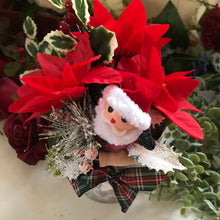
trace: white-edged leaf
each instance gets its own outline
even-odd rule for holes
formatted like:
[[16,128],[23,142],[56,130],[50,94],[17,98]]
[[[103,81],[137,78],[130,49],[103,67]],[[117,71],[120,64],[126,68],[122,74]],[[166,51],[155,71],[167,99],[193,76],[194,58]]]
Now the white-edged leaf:
[[111,62],[114,55],[114,51],[118,46],[117,40],[114,32],[108,30],[103,26],[102,25],[97,28],[93,28],[91,31],[90,36],[90,40],[91,46],[95,53],[97,55],[101,54],[102,55],[101,60],[106,63],[107,63]]
[[34,39],[35,39],[37,32],[37,27],[35,23],[31,17],[27,16],[24,22],[23,23],[23,29],[25,33],[29,38]]
[[90,15],[88,9],[88,5],[87,0],[70,0],[72,1],[72,5],[75,12],[75,13],[79,19],[83,24],[87,24],[89,20]]
[[50,3],[56,7],[60,9],[64,9],[65,7],[65,5],[63,1],[61,0],[49,0]]
[[52,55],[57,56],[59,55],[56,50],[55,50],[51,44],[49,44],[49,42],[45,40],[42,40],[39,44],[39,52],[41,53],[48,54]]
[[[40,70],[38,67],[37,69],[31,70],[27,70],[23,72],[23,73],[19,75],[19,79],[23,78],[24,76],[25,75],[32,72],[39,71]],[[26,84],[21,80],[19,81],[23,84]]]
[[77,44],[77,41],[71,37],[67,35],[65,35],[62,31],[56,30],[57,31],[52,31],[45,36],[44,39],[46,41],[50,44],[53,48],[61,53],[67,53],[69,51],[74,50]]
[[38,44],[33,40],[29,38],[26,38],[25,43],[25,47],[30,56],[35,57],[37,56],[37,51],[38,53],[39,48]]

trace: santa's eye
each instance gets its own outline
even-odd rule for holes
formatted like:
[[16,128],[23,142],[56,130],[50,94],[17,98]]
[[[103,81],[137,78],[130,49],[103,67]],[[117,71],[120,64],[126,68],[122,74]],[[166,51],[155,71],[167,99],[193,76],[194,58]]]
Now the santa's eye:
[[113,112],[113,109],[110,105],[108,108],[108,112],[111,113]]
[[123,123],[127,123],[127,122],[126,118],[123,118],[122,116],[121,120]]

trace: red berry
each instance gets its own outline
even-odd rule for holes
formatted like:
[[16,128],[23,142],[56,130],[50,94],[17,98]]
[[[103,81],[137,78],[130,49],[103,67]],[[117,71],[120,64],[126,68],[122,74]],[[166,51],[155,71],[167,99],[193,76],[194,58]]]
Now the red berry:
[[78,22],[78,19],[75,14],[71,13],[72,12],[67,12],[65,20],[68,24],[74,24]]
[[65,22],[67,21],[60,21],[58,25],[58,29],[60,30],[65,34],[69,33],[70,29],[70,25],[67,23]]
[[71,0],[67,0],[65,4],[66,9],[68,12],[72,12],[73,14],[74,10],[72,5],[72,1]]
[[25,61],[26,60],[22,58],[22,59],[19,60],[20,64],[23,65],[24,65]]
[[36,67],[37,66],[33,63],[30,64],[30,69],[35,69]]
[[19,54],[21,54],[25,52],[25,51],[24,47],[19,47],[18,50]]

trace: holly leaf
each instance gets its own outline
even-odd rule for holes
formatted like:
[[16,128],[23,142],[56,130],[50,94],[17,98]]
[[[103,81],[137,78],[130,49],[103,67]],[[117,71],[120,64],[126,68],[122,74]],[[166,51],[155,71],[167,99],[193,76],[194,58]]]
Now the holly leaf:
[[56,7],[60,9],[66,8],[65,7],[65,5],[62,0],[49,0],[50,3]]
[[157,18],[156,17],[155,23],[162,24],[170,24],[170,27],[166,34],[164,36],[168,37],[172,39],[171,44],[171,45],[173,48],[180,47],[185,50],[188,47],[189,43],[189,38],[187,32],[183,23],[180,17],[176,8],[172,2],[173,1],[169,1],[165,7],[161,12]]
[[108,63],[110,63],[111,62],[114,55],[114,51],[118,46],[117,40],[114,32],[108,30],[104,27],[102,25],[97,28],[93,28],[91,31],[90,36],[89,35],[90,39],[91,46],[96,55],[102,54],[101,55],[101,61]]
[[37,56],[37,51],[38,53],[39,48],[38,44],[33,40],[29,38],[26,38],[25,43],[25,47],[30,56],[35,57]]
[[44,39],[46,41],[52,46],[52,48],[60,52],[61,53],[67,53],[69,51],[74,50],[77,44],[77,41],[71,37],[67,35],[66,35],[61,31],[55,30],[57,31],[52,31],[45,36]]
[[26,35],[31,39],[35,39],[37,32],[37,27],[35,23],[32,19],[31,17],[27,16],[24,22],[23,23],[23,29]]
[[87,24],[89,20],[90,16],[89,12],[88,8],[89,9],[88,5],[87,0],[70,0],[72,1],[72,5],[75,12],[75,13],[79,19],[83,24]]
[[58,53],[54,49],[47,41],[43,40],[42,40],[39,45],[39,52],[41,53],[48,54],[56,56],[58,56]]

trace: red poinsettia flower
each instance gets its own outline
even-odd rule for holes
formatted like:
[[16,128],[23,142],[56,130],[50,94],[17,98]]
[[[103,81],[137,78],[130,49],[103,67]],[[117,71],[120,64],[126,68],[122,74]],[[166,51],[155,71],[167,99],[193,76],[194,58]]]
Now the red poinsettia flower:
[[[73,51],[66,55],[64,59],[51,55],[38,53],[38,60],[42,69],[38,71],[35,71],[25,75],[21,80],[26,84],[18,89],[18,96],[21,97],[9,107],[10,112],[23,113],[33,112],[29,120],[40,115],[52,110],[52,106],[56,108],[60,107],[64,104],[62,100],[68,100],[70,97],[75,100],[79,98],[84,94],[87,89],[84,85],[84,83],[94,83],[102,81],[104,83],[119,83],[121,79],[120,75],[117,71],[107,67],[101,67],[94,69],[96,70],[90,68],[90,64],[94,61],[100,58],[100,56],[93,57],[94,54],[90,47],[88,36],[85,35],[81,40],[78,46],[77,51]],[[77,61],[78,63],[71,64]]]
[[131,56],[137,53],[140,49],[145,33],[150,34],[153,38],[158,36],[162,29],[164,34],[167,30],[170,25],[153,25],[147,26],[147,19],[145,9],[141,1],[142,0],[133,0],[126,8],[119,17],[117,21],[113,18],[106,8],[97,0],[94,0],[93,11],[94,9],[94,16],[90,18],[90,25],[94,27],[98,27],[98,26],[102,25],[109,30],[115,32],[118,43],[118,47],[115,51],[115,55],[119,55],[118,54],[126,56]]
[[157,41],[153,40],[149,35],[145,35],[145,38],[141,50],[139,54],[131,58],[127,59],[125,58],[120,61],[119,68],[124,70],[125,72],[126,68],[140,76],[144,78],[152,81],[156,83],[160,86],[160,93],[153,102],[153,104],[158,110],[162,112],[172,121],[179,127],[187,133],[193,137],[198,139],[202,139],[203,137],[202,129],[193,117],[188,113],[180,110],[189,110],[193,111],[202,112],[189,103],[186,99],[195,89],[199,85],[199,81],[187,76],[191,71],[173,73],[169,75],[165,76],[163,68],[161,64],[161,60],[160,47],[164,44],[166,40],[161,39]]

